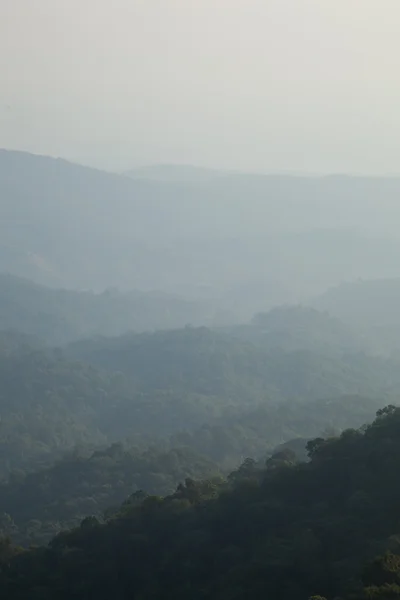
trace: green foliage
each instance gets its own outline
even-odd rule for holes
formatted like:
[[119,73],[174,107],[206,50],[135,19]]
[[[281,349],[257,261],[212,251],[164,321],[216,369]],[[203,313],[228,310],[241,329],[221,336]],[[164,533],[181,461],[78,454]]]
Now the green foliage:
[[[94,447],[125,439],[142,448],[162,439],[166,448],[188,446],[198,453],[217,461],[225,468],[232,468],[243,456],[264,456],[267,451],[291,438],[315,436],[330,424],[335,427],[358,426],[371,416],[376,409],[380,389],[387,386],[388,373],[393,366],[385,362],[360,359],[357,369],[336,370],[322,371],[316,380],[314,368],[316,358],[296,365],[296,357],[290,354],[270,357],[248,344],[208,330],[191,328],[176,331],[132,336],[90,343],[91,352],[100,352],[102,360],[92,360],[112,367],[106,371],[66,357],[62,351],[39,348],[31,338],[6,332],[0,335],[0,375],[2,386],[0,393],[1,426],[0,431],[0,477],[13,471],[13,478],[19,479],[18,469],[29,470],[50,464],[64,453],[76,447]],[[371,399],[360,397],[311,402],[322,390],[347,391],[359,387],[371,395]],[[375,385],[361,384],[362,379],[376,377]],[[392,373],[391,394],[396,390],[396,373]],[[113,371],[119,361],[122,365],[119,372]],[[302,402],[296,402],[298,393],[304,396]]]
[[10,535],[24,545],[45,543],[59,531],[78,525],[88,514],[98,518],[103,518],[104,514],[110,515],[128,495],[132,499],[143,490],[150,494],[158,494],[165,495],[173,492],[179,482],[188,478],[192,480],[207,477],[217,476],[219,472],[218,467],[210,461],[186,448],[164,451],[155,448],[144,451],[126,449],[121,445],[115,444],[104,450],[95,452],[87,457],[76,455],[65,457],[52,466],[42,470],[22,475],[19,479],[0,485],[0,532]]
[[[28,336],[7,332],[0,335],[1,427],[0,531],[22,545],[43,544],[53,537],[50,547],[24,552],[6,544],[0,575],[0,592],[11,599],[54,597],[67,598],[103,597],[106,591],[116,598],[155,598],[190,597],[195,600],[257,597],[265,595],[285,599],[321,594],[329,598],[345,592],[348,582],[360,572],[362,561],[384,550],[388,539],[396,535],[396,512],[400,495],[388,473],[396,472],[400,416],[393,404],[379,411],[373,426],[357,429],[377,409],[379,395],[392,403],[400,387],[400,377],[396,362],[359,354],[329,355],[312,351],[277,351],[223,332],[189,327],[178,330],[77,342],[65,351],[45,349]],[[224,480],[218,475],[241,461],[241,467]],[[338,441],[331,432],[344,430]],[[126,446],[114,442],[127,439]]]
[[106,434],[100,431],[96,423],[99,414],[122,402],[132,394],[131,388],[126,386],[123,377],[112,374],[106,374],[88,365],[65,360],[61,352],[38,349],[26,342],[26,337],[15,334],[1,334],[0,339],[0,412],[1,416],[0,437],[0,477],[18,469],[28,469],[53,462],[54,458],[77,446],[105,444],[107,440]]
[[70,345],[68,351],[71,356],[103,368],[120,370],[130,377],[144,390],[175,390],[209,396],[228,397],[233,402],[242,406],[284,399],[302,399],[308,401],[348,394],[377,395],[396,393],[400,386],[400,376],[397,362],[359,353],[341,353],[334,355],[306,349],[286,352],[221,332],[202,327],[196,328],[187,327],[183,329],[82,341]]
[[[34,549],[4,560],[0,577],[0,592],[7,598],[20,600],[45,597],[70,598],[108,598],[111,591],[115,599],[142,598],[147,600],[189,597],[194,600],[214,599],[278,598],[284,600],[295,598],[397,598],[399,590],[400,557],[391,552],[384,553],[389,546],[400,547],[394,536],[398,530],[400,498],[400,488],[396,474],[400,466],[400,409],[380,413],[372,424],[359,430],[348,430],[315,446],[310,462],[303,464],[290,461],[275,468],[262,469],[249,459],[229,479],[229,483],[208,481],[195,482],[190,477],[168,497],[151,496],[134,498],[103,525],[91,520],[54,538],[48,549]],[[39,586],[43,595],[35,595]]]
[[309,439],[319,435],[324,438],[333,436],[331,431],[340,431],[348,427],[358,427],[363,423],[372,419],[379,404],[379,400],[358,396],[345,396],[343,397],[304,403],[286,401],[274,406],[262,406],[244,411],[232,409],[214,420],[190,431],[181,431],[171,435],[169,443],[172,447],[187,446],[193,448],[196,452],[207,455],[226,469],[232,469],[245,456],[261,457],[283,448],[286,444],[303,460],[307,459],[306,445]]

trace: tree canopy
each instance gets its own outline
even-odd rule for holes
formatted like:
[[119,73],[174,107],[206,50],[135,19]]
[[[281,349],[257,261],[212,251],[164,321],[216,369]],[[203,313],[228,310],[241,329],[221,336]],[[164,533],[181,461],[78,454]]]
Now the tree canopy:
[[263,468],[248,460],[227,482],[186,479],[173,494],[164,497],[135,495],[103,524],[94,519],[85,519],[79,527],[55,537],[48,548],[23,551],[4,540],[1,555],[0,591],[9,599],[78,598],[106,598],[111,594],[115,599],[140,598],[183,598],[189,594],[192,599],[259,598],[270,597],[284,600],[298,597],[395,598],[399,588],[400,558],[395,553],[400,550],[398,535],[400,488],[396,476],[400,454],[400,409],[390,408],[379,413],[373,423],[360,429],[345,430],[339,437],[314,440],[308,447],[310,460],[304,464],[292,459],[294,455],[277,456]]

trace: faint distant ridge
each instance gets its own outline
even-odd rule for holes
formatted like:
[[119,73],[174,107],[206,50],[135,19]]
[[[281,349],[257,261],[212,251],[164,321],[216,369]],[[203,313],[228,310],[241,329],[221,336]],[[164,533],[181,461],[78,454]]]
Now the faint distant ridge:
[[196,325],[213,324],[214,310],[204,303],[187,300],[161,292],[144,292],[136,290],[125,292],[109,289],[101,293],[50,288],[16,276],[0,272],[0,331],[15,330],[40,339],[52,345],[63,344],[80,338],[101,335],[119,335],[128,331],[141,331],[184,327],[188,323]]
[[378,352],[384,354],[390,354],[398,358],[400,354],[400,316],[399,312],[400,296],[400,277],[369,279],[360,279],[343,283],[337,286],[331,286],[326,292],[312,300],[311,304],[319,310],[327,311],[332,315],[339,319],[348,326],[357,327],[359,332],[363,334],[365,341]]
[[274,176],[278,177],[282,176],[293,177],[322,177],[326,174],[319,173],[288,170],[281,171],[265,172],[258,171],[252,172],[230,169],[221,169],[202,167],[191,165],[169,164],[158,164],[134,168],[123,173],[124,175],[134,179],[144,179],[168,183],[196,183],[209,182],[218,179],[242,177],[269,177]]
[[266,175],[225,171],[187,165],[164,165],[135,169],[127,176],[96,170],[58,159],[25,153],[0,150],[0,270],[57,287],[101,290],[108,288],[147,290],[156,289],[194,299],[203,298],[247,318],[253,313],[283,302],[293,302],[319,294],[325,288],[356,277],[371,278],[398,276],[400,198],[400,179],[345,176],[314,177],[279,174]]
[[131,169],[123,174],[134,179],[142,179],[153,180],[163,182],[171,182],[196,183],[209,181],[236,173],[233,171],[227,171],[189,165],[159,164]]

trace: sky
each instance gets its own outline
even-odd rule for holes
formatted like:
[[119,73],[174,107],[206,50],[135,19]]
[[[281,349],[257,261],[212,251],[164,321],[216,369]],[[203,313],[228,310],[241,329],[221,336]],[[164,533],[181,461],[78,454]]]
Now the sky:
[[64,157],[114,171],[154,163],[187,164],[262,172],[287,171],[321,173],[336,172],[359,173],[400,173],[400,35],[400,0],[0,0],[0,147]]

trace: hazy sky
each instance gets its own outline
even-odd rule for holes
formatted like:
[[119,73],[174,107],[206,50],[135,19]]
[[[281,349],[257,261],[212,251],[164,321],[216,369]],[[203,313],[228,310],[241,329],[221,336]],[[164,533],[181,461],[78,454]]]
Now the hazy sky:
[[286,170],[321,172],[400,172],[400,0],[0,0],[0,146],[62,156],[113,169],[158,162],[185,163],[263,171]]

